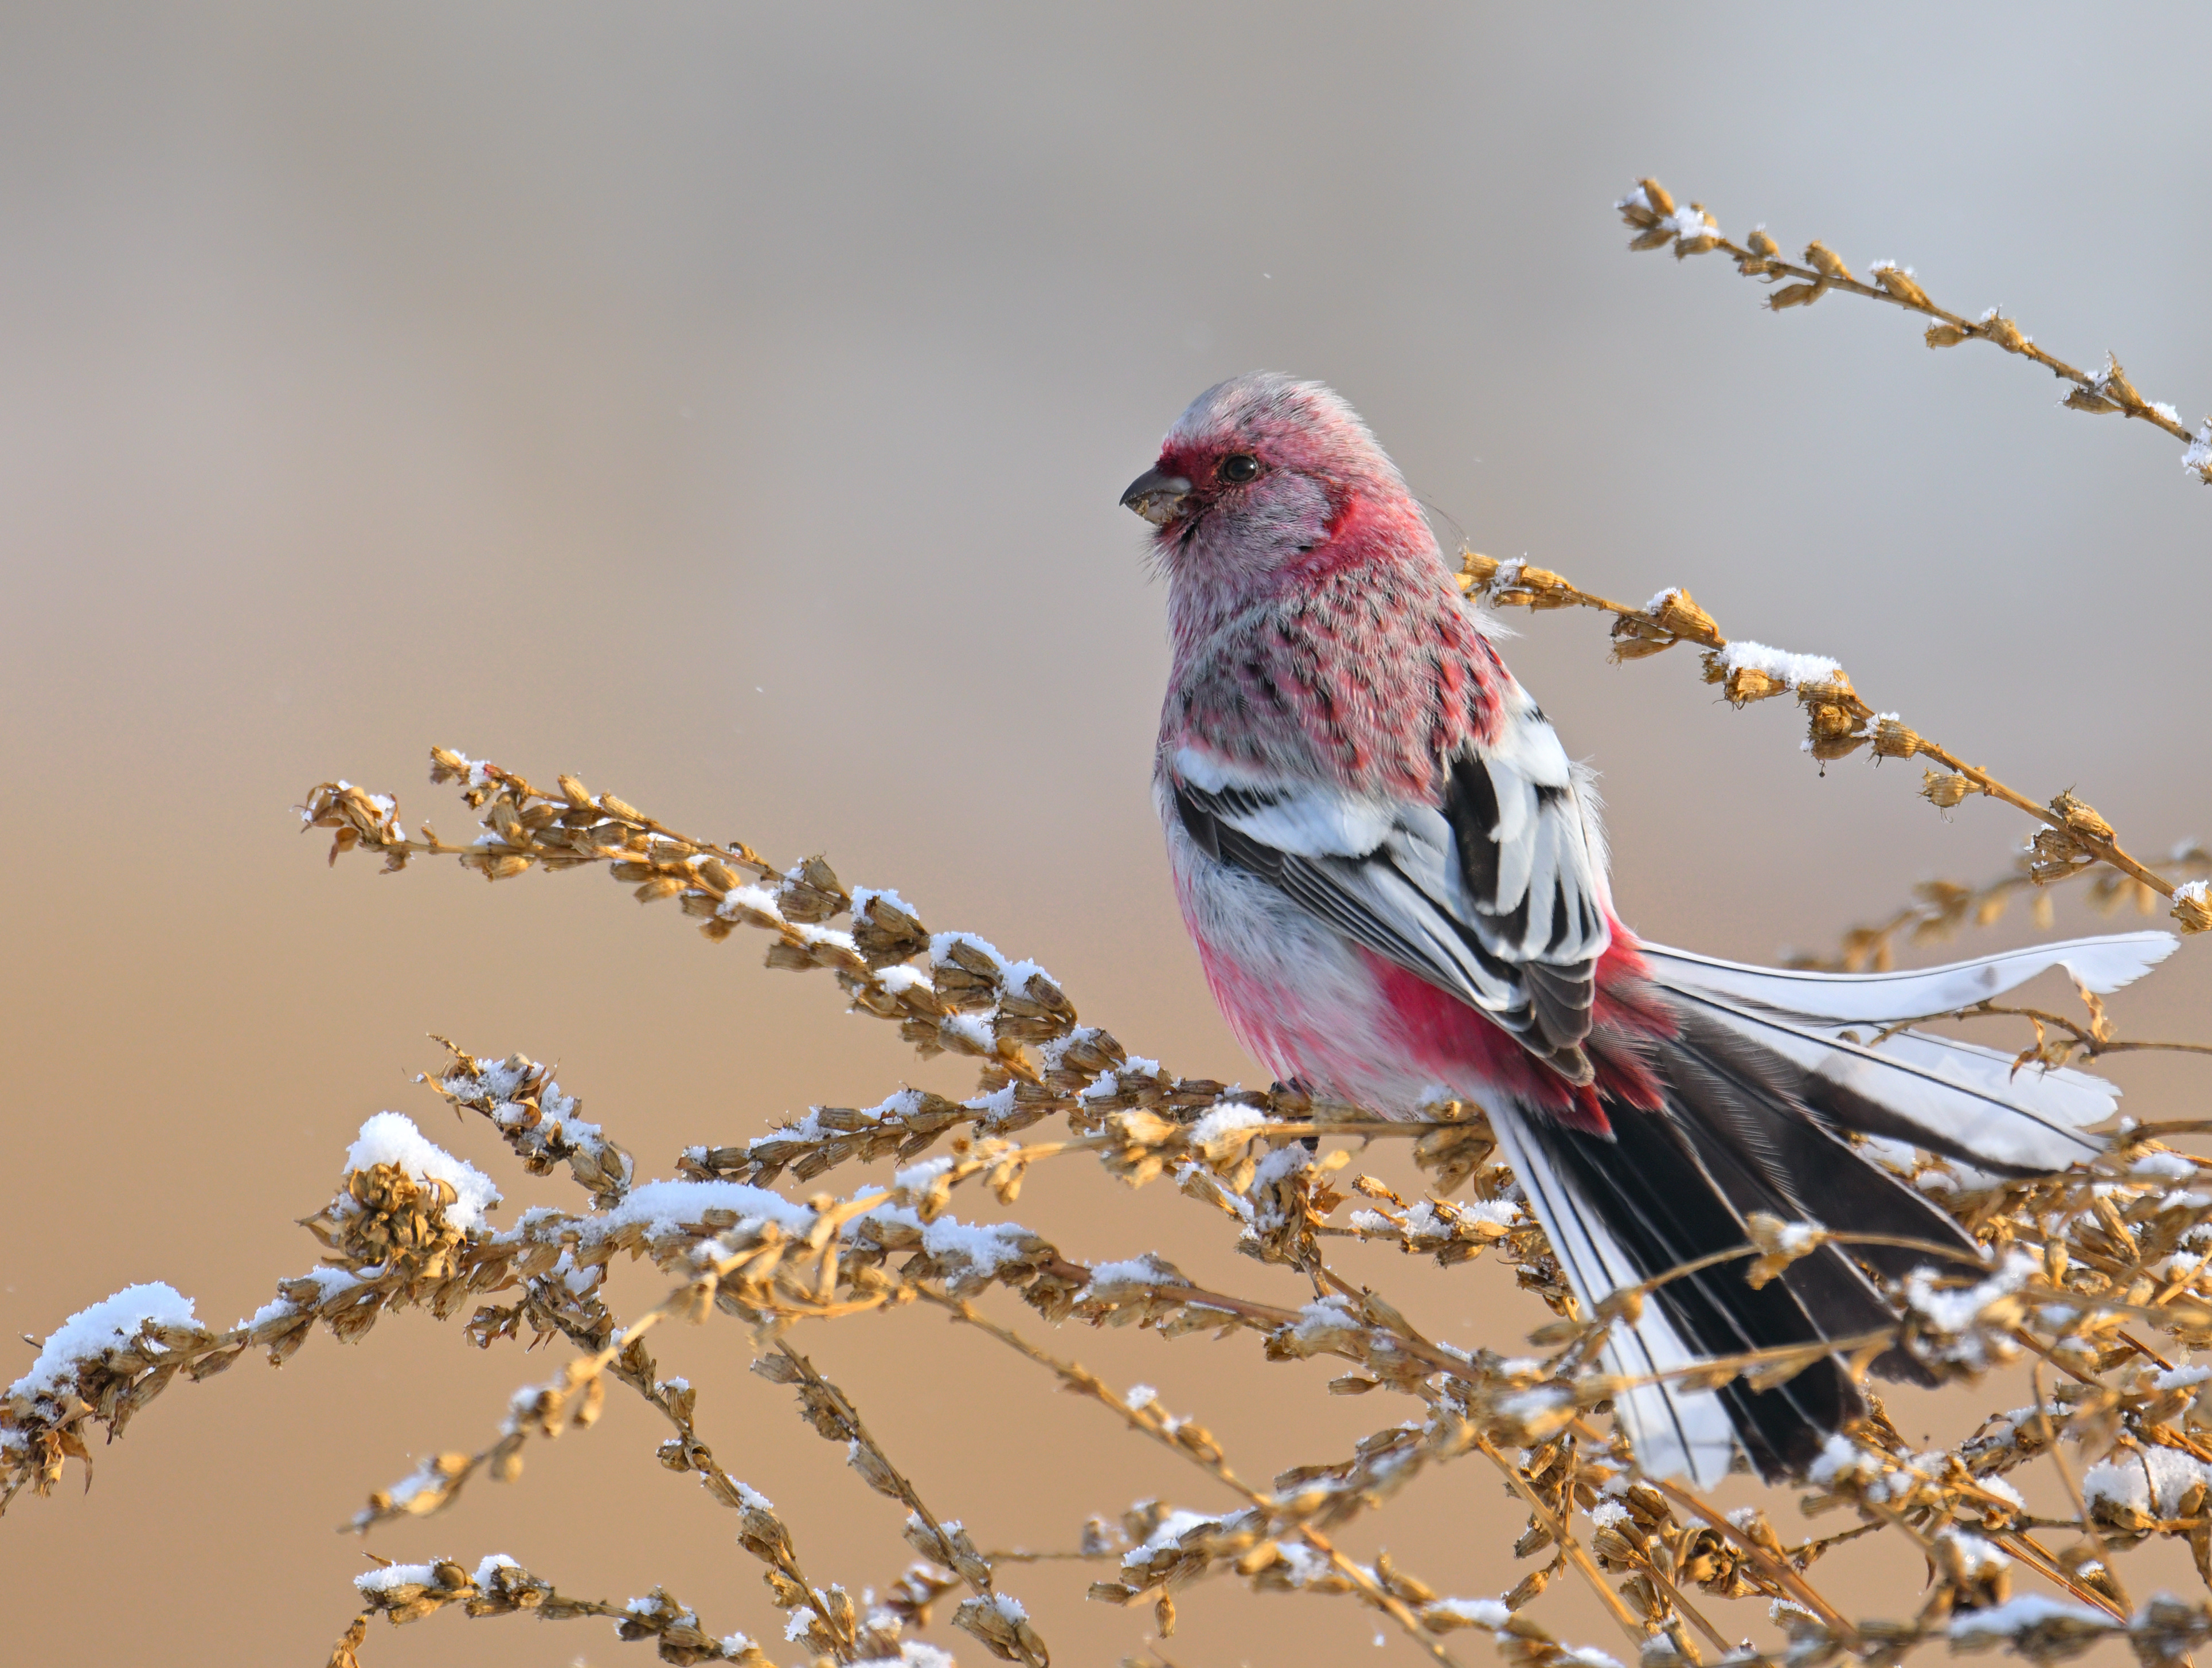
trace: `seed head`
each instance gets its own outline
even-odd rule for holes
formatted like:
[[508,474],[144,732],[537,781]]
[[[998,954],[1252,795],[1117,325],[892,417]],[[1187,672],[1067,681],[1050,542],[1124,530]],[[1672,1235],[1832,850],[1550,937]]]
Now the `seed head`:
[[1958,806],[1972,789],[1973,784],[1966,776],[1929,769],[1923,771],[1923,782],[1920,793],[1940,810],[1948,810]]

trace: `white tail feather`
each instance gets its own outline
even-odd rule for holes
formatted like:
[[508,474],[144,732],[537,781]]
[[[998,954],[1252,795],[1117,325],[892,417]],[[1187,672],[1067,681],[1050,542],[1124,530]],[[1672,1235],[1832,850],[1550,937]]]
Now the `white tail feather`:
[[1658,945],[1641,947],[1662,982],[1816,1020],[1881,1025],[1949,1014],[2003,993],[2051,968],[2061,966],[2097,995],[2108,994],[2142,977],[2172,952],[2179,941],[2170,933],[2147,931],[2072,941],[1990,955],[1929,969],[1866,974],[1840,974],[1770,968],[1725,961]]
[[[2070,1118],[2051,1117],[2032,1086],[1996,1082],[1985,1087],[1930,1069],[1926,1049],[1879,1050],[1843,1040],[1833,1032],[1793,1023],[1790,1017],[1722,1001],[1695,990],[1670,987],[1674,995],[1767,1049],[1898,1116],[1941,1143],[1960,1148],[1991,1163],[2021,1169],[2058,1171],[2097,1155],[2105,1143],[2076,1132]],[[2075,1099],[2062,1087],[2071,1110]]]
[[1871,1038],[1845,1038],[1841,1040],[1865,1040],[1878,1056],[1893,1058],[1961,1087],[2004,1099],[2056,1124],[2079,1128],[2101,1122],[2115,1114],[2121,1091],[2113,1084],[2081,1070],[2018,1066],[2015,1054],[1923,1032],[1910,1030],[1895,1032],[1875,1044]]
[[[1640,1278],[1626,1255],[1571,1184],[1548,1164],[1537,1144],[1523,1138],[1518,1111],[1501,1106],[1492,1112],[1492,1126],[1505,1160],[1519,1178],[1581,1306],[1589,1312],[1615,1290],[1638,1283]],[[1651,1476],[1687,1476],[1702,1488],[1727,1476],[1737,1446],[1725,1408],[1713,1391],[1686,1391],[1670,1382],[1638,1385],[1614,1398],[1615,1418],[1630,1436],[1641,1470]],[[1638,1378],[1687,1366],[1703,1358],[1686,1344],[1659,1305],[1648,1302],[1632,1330],[1616,1323],[1604,1352],[1607,1371],[1617,1377]]]

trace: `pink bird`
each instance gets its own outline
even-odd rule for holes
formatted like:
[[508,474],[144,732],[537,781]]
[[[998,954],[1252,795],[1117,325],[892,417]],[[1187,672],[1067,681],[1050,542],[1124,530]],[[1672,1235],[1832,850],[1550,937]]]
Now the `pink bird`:
[[[1863,1136],[1927,1149],[2000,1177],[2057,1171],[2100,1150],[2083,1128],[2111,1115],[2118,1091],[2078,1071],[2011,1075],[2010,1056],[1920,1032],[1875,1032],[1978,1001],[2057,965],[2099,993],[2139,977],[2174,947],[2163,932],[2075,941],[1914,972],[1839,976],[1744,966],[1638,941],[1614,916],[1595,794],[1461,593],[1404,478],[1346,403],[1319,384],[1253,373],[1200,393],[1121,501],[1155,526],[1154,556],[1166,576],[1173,658],[1153,776],[1180,904],[1212,994],[1238,1040],[1280,1081],[1401,1118],[1449,1098],[1479,1103],[1586,1312],[1614,1291],[1709,1254],[1748,1247],[1748,1214],[1954,1246],[1965,1272],[1983,1264],[1972,1238],[1857,1145]],[[1826,1245],[1755,1290],[1739,1261],[1669,1281],[1608,1347],[1612,1372],[1650,1380],[1614,1403],[1644,1470],[1713,1482],[1741,1454],[1769,1479],[1801,1472],[1866,1404],[1835,1354],[1777,1388],[1686,1391],[1657,1375],[1715,1355],[1867,1335],[1895,1324],[1878,1279],[1899,1280],[1936,1258],[1899,1247]],[[1929,1383],[1907,1351],[1893,1348],[1875,1370]]]

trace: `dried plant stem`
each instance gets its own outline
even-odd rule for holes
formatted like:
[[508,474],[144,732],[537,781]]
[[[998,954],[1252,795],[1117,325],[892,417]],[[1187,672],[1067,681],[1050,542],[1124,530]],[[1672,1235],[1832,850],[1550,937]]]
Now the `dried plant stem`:
[[[974,1327],[1055,1375],[1067,1389],[1096,1402],[1120,1415],[1127,1425],[1183,1457],[1261,1511],[1274,1514],[1279,1503],[1239,1479],[1217,1451],[1209,1456],[1143,1420],[1135,1409],[1080,1364],[1065,1361],[1036,1347],[1020,1335],[990,1320],[965,1301],[924,1290],[919,1292],[923,1300],[941,1306],[963,1324]],[[1424,1627],[1408,1606],[1334,1547],[1329,1539],[1309,1523],[1297,1525],[1297,1535],[1358,1590],[1370,1605],[1385,1612],[1431,1659],[1446,1668],[1456,1668],[1455,1659]]]
[[2072,1593],[2078,1599],[2104,1610],[2116,1619],[2125,1622],[2129,1611],[2107,1596],[2080,1583],[2026,1532],[2016,1532],[1997,1536],[1997,1541],[2048,1580]]
[[[1479,1439],[1476,1446],[1498,1468],[1530,1509],[1533,1515],[1607,1609],[1633,1646],[1640,1648],[1647,1635],[1640,1622],[1631,1613],[1571,1531],[1540,1498],[1518,1467],[1499,1452],[1487,1439]],[[1724,1653],[1729,1649],[1729,1642],[1711,1632],[1700,1619],[1698,1624]]]
[[897,1469],[869,1433],[851,1401],[842,1390],[822,1377],[806,1357],[780,1339],[775,1346],[781,1356],[796,1370],[805,1383],[828,1399],[835,1407],[852,1440],[870,1455],[896,1495],[926,1526],[931,1537],[946,1555],[938,1561],[956,1570],[980,1598],[994,1597],[988,1568],[977,1568],[974,1561],[955,1559],[951,1538],[903,1473]]
[[2043,1376],[2045,1361],[2039,1359],[2031,1372],[2031,1384],[2034,1392],[2037,1417],[2041,1426],[2045,1446],[2071,1503],[2076,1507],[2078,1526],[2084,1537],[2095,1545],[2105,1565],[2106,1578],[2114,1583],[2119,1602],[2113,1613],[2124,1617],[2133,1607],[2118,1585],[2118,1576],[2111,1561],[2110,1549],[2093,1518],[2080,1484],[2066,1458],[2049,1414],[2049,1402]]
[[2094,1024],[2088,1026],[2047,1010],[1984,1001],[1948,1016],[1960,1020],[1978,1017],[2021,1017],[2065,1032],[2081,1050],[2084,1058],[2134,1051],[2159,1051],[2212,1056],[2212,1044],[2166,1041],[2130,1040],[2097,1036]]
[[[2034,925],[2046,931],[2055,924],[2051,897],[2060,886],[2094,874],[2089,902],[2107,916],[2131,900],[2139,914],[2152,915],[2158,895],[2115,868],[2095,867],[2055,874],[2024,855],[2005,874],[1975,886],[1942,879],[1923,882],[1914,887],[1915,900],[1879,922],[1855,926],[1843,934],[1835,955],[1792,957],[1789,965],[1816,970],[1855,972],[1888,971],[1893,965],[1897,941],[1901,934],[1916,945],[1949,941],[1963,926],[1989,927],[2003,917],[2013,898],[2024,892],[2034,894]],[[2179,843],[2164,863],[2152,866],[2178,888],[2191,880],[2212,880],[2212,848],[2194,840]]]
[[[1827,1603],[1798,1573],[1694,1495],[1666,1480],[1653,1480],[1650,1485],[1675,1505],[1689,1512],[1736,1547],[1761,1570],[1856,1650],[1863,1641],[1857,1628]],[[1578,1420],[1577,1428],[1593,1440],[1603,1441],[1602,1436]]]
[[2124,850],[2110,824],[2067,791],[2041,805],[1934,741],[1875,711],[1841,675],[1796,684],[1766,673],[1747,678],[1717,658],[1729,644],[1710,616],[1679,588],[1662,593],[1644,609],[1583,591],[1557,574],[1470,552],[1464,554],[1459,582],[1494,606],[1524,606],[1538,610],[1571,606],[1612,613],[1617,648],[1631,650],[1623,658],[1640,658],[1686,640],[1708,648],[1708,676],[1728,685],[1731,698],[1740,703],[1794,689],[1810,712],[1815,754],[1838,758],[1869,742],[1878,758],[1931,758],[1977,791],[2007,803],[2047,826],[2043,849],[2054,874],[2073,872],[2090,858],[2106,864],[2170,899],[2178,899],[2174,915],[2186,932],[2212,928],[2212,911],[2193,898],[2179,898],[2176,884]]
[[1832,290],[1860,295],[1938,321],[1925,334],[1928,346],[1937,349],[1978,339],[2037,363],[2075,387],[2063,404],[2089,414],[2118,413],[2146,422],[2192,445],[2184,466],[2212,483],[2212,457],[2197,458],[2201,435],[2192,434],[2170,409],[2143,399],[2110,355],[2103,371],[2093,374],[2064,362],[2038,346],[1996,307],[1973,321],[1934,304],[1910,271],[1885,261],[1874,268],[1876,284],[1855,279],[1835,253],[1817,240],[1805,249],[1802,265],[1783,260],[1774,240],[1760,229],[1742,247],[1723,236],[1701,204],[1679,211],[1670,193],[1655,180],[1647,179],[1614,207],[1638,234],[1630,247],[1641,250],[1673,246],[1677,258],[1717,251],[1735,260],[1740,275],[1768,282],[1786,278],[1795,281],[1771,295],[1768,306],[1776,311],[1812,303]]

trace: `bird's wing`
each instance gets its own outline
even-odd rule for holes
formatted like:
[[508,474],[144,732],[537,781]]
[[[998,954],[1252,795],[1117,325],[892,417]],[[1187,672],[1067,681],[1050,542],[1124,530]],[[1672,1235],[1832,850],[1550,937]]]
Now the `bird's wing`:
[[1470,745],[1444,761],[1443,789],[1436,802],[1373,800],[1314,782],[1267,780],[1195,748],[1180,748],[1166,763],[1176,813],[1192,840],[1211,855],[1263,880],[1351,939],[1490,1014],[1535,1052],[1579,1079],[1589,1068],[1575,1050],[1589,1032],[1595,961],[1608,944],[1610,928],[1595,837],[1571,764],[1549,723],[1516,687],[1509,691],[1497,734],[1488,743]]

